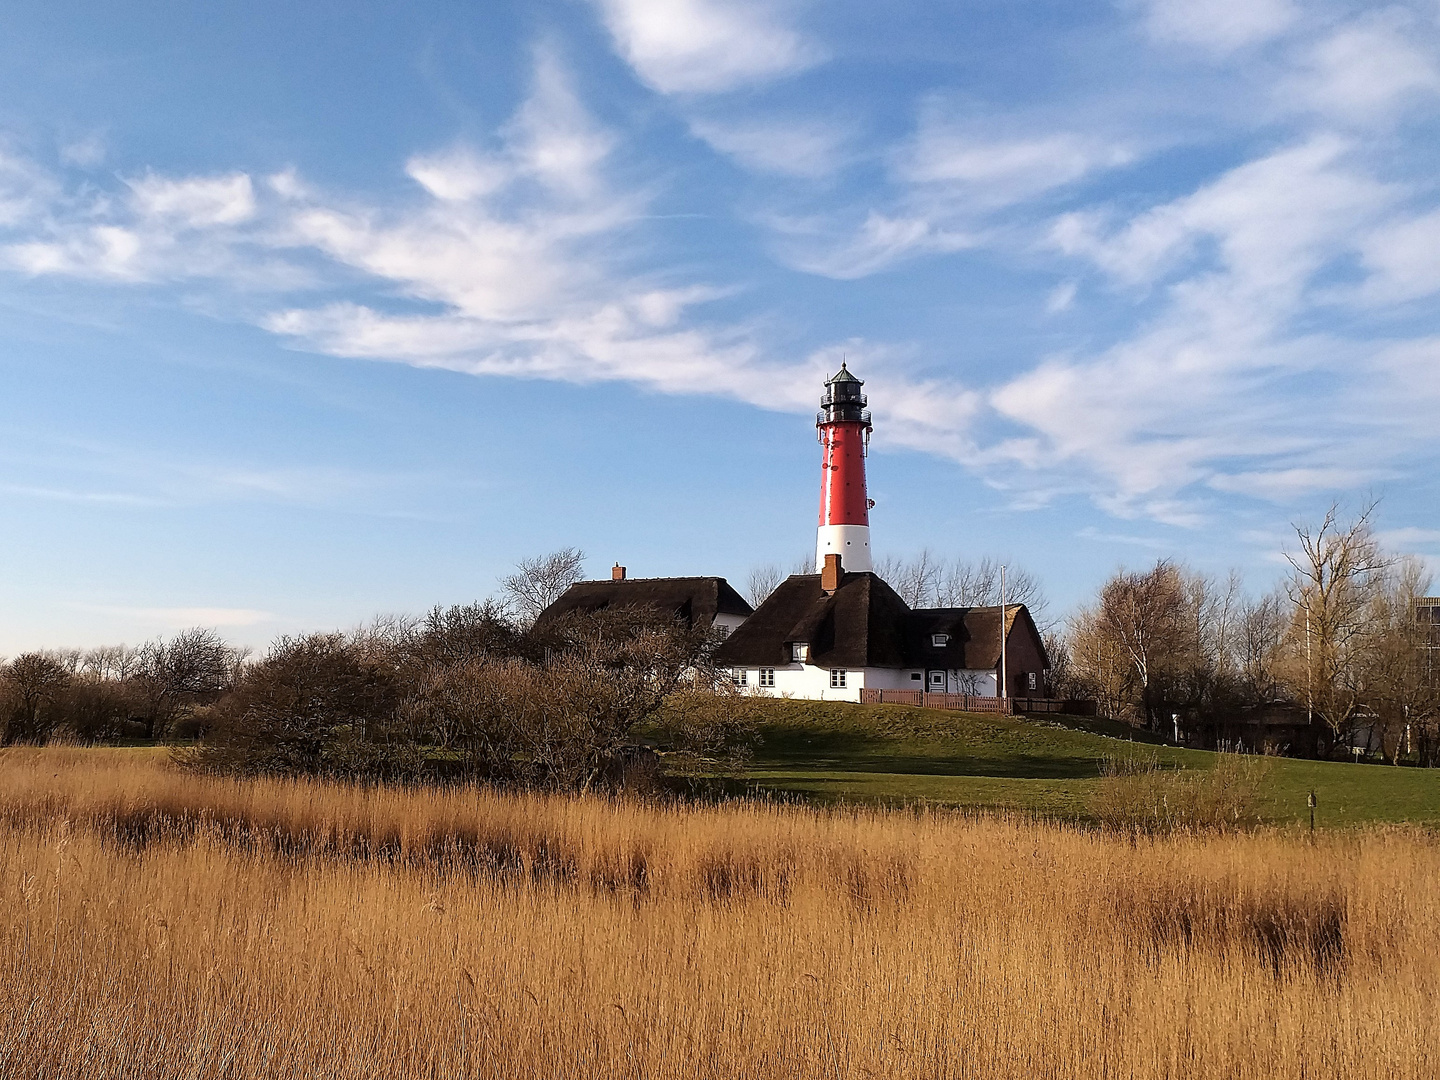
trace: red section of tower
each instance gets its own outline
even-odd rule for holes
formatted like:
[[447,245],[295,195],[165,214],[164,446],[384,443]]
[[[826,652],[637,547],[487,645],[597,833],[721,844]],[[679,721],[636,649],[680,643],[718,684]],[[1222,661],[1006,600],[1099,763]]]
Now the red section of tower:
[[819,520],[819,525],[869,525],[865,471],[865,425],[854,422],[838,422],[820,425],[820,438],[824,449]]
[[871,425],[869,412],[865,411],[866,399],[860,390],[863,383],[851,375],[843,363],[840,372],[828,381],[817,423],[823,451],[822,478],[819,518],[819,525],[868,525],[868,502],[865,471],[865,459]]

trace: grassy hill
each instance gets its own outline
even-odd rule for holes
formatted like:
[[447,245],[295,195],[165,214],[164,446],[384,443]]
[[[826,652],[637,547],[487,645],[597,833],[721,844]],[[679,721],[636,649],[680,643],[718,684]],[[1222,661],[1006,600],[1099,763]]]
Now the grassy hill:
[[[1106,759],[1136,757],[1187,770],[1212,769],[1221,755],[1161,745],[1152,737],[1110,721],[1066,717],[1045,719],[948,712],[903,706],[777,701],[762,728],[763,741],[747,774],[747,785],[757,791],[796,794],[817,800],[898,803],[922,801],[959,806],[1010,808],[1070,819],[1087,819],[1102,781],[1100,768]],[[1440,771],[1279,758],[1268,759],[1260,810],[1265,819],[1278,823],[1308,822],[1307,794],[1314,789],[1319,803],[1317,824],[1332,826],[1378,821],[1440,824]]]

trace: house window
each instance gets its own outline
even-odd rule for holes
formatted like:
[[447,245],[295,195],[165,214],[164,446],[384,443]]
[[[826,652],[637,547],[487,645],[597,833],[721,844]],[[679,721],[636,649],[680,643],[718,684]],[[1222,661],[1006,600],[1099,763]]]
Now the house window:
[[715,624],[714,628],[714,632],[717,637],[722,640],[729,637],[731,630],[731,626],[724,624]]
[[945,671],[931,671],[929,674],[929,686],[932,691],[943,692],[946,688],[947,679]]
[[932,646],[936,648],[942,648],[948,645],[950,635],[943,633],[931,634]]
[[759,686],[773,688],[775,685],[775,669],[763,668],[758,670],[758,676],[757,681]]
[[840,669],[831,669],[830,674],[830,688],[845,688],[847,674],[846,670]]
[[794,642],[791,646],[792,663],[802,663],[806,662],[808,655],[808,647],[806,643],[800,642]]
[[922,674],[919,672],[912,672],[909,678],[913,681],[922,681]]
[[1032,692],[1037,691],[1038,687],[1038,672],[1029,672],[1027,675],[1027,684],[1028,690]]
[[746,669],[732,669],[731,677],[735,686],[743,686],[747,685],[747,681],[748,673]]

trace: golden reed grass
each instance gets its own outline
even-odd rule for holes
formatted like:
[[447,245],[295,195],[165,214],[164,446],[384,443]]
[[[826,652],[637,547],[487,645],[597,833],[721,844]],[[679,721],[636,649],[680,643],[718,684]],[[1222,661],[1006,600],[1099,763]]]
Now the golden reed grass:
[[1440,1073],[1440,852],[1427,834],[1390,830],[1306,838],[1281,832],[1129,838],[1031,822],[919,812],[824,812],[774,805],[664,806],[591,798],[504,795],[473,789],[407,791],[292,782],[233,782],[178,773],[159,758],[123,751],[8,750],[0,761],[0,1077],[729,1077],[1432,1077]]

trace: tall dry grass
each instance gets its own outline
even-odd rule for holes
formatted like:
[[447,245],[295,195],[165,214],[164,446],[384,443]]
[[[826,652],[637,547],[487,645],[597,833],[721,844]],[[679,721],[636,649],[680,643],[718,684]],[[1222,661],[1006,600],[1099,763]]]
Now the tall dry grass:
[[892,812],[822,813],[782,806],[666,807],[597,799],[499,795],[471,789],[412,792],[290,782],[239,782],[192,776],[127,752],[24,750],[0,756],[0,1077],[578,1077],[1432,1077],[1440,1071],[1439,851],[1425,834],[1393,831],[1324,836],[1312,845],[1294,834],[1111,835],[1025,822]]

